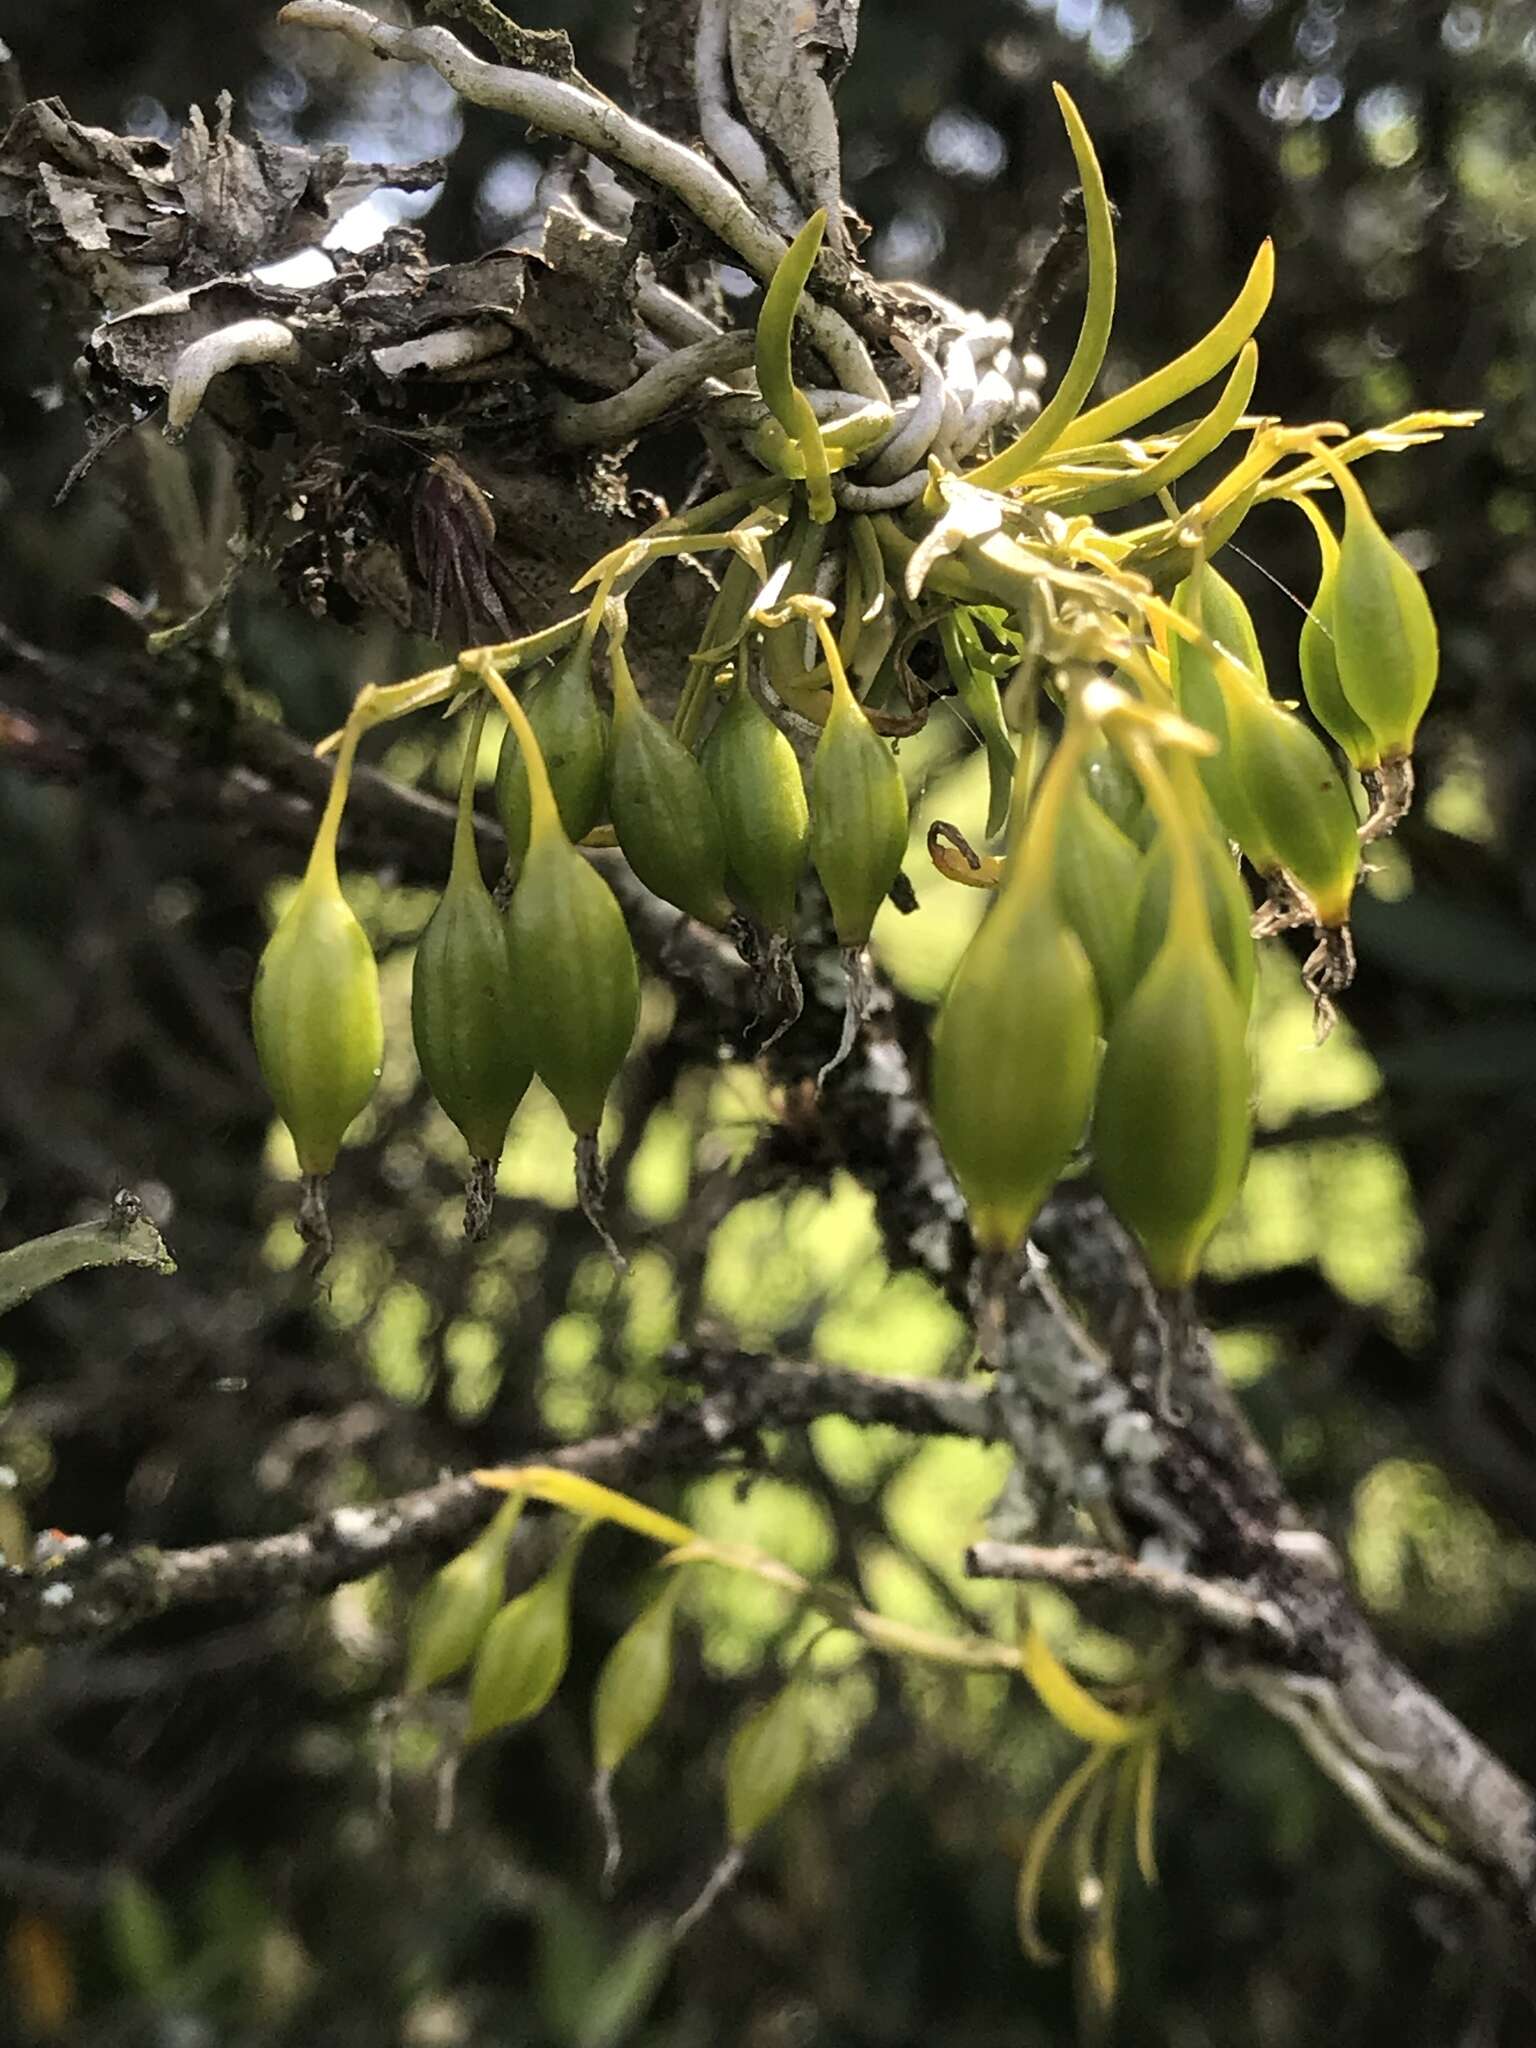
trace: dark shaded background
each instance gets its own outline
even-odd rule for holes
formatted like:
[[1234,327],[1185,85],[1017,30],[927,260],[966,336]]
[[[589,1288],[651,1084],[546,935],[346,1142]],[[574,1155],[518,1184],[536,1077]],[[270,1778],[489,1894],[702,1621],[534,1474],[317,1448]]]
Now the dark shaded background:
[[[1342,1294],[1328,1261],[1255,1232],[1207,1296],[1216,1324],[1247,1334],[1253,1413],[1317,1526],[1350,1544],[1367,1482],[1376,1602],[1408,1658],[1518,1770],[1536,1772],[1530,1632],[1536,1591],[1536,1264],[1529,1256],[1536,1129],[1536,876],[1524,840],[1536,793],[1536,535],[1532,229],[1536,224],[1536,4],[1205,4],[1189,0],[866,0],[860,54],[841,96],[850,196],[875,228],[877,264],[994,307],[1054,219],[1065,169],[1047,81],[1067,82],[1091,125],[1121,214],[1122,292],[1115,369],[1129,376],[1182,345],[1231,294],[1264,232],[1280,245],[1259,390],[1268,411],[1366,424],[1422,405],[1486,407],[1484,428],[1372,473],[1373,496],[1424,566],[1445,634],[1446,676],[1424,739],[1425,802],[1359,920],[1363,973],[1346,1012],[1382,1077],[1359,1106],[1301,1103],[1268,1141],[1327,1183],[1361,1157],[1401,1174],[1422,1241],[1414,1289],[1388,1303]],[[44,1929],[73,1986],[72,2042],[643,2043],[662,2048],[1051,2044],[1075,2038],[1071,1974],[1030,1971],[1011,1933],[1012,1856],[1063,1755],[1042,1734],[1020,1762],[1016,1702],[926,1695],[884,1672],[854,1747],[828,1770],[632,2021],[604,2034],[591,1987],[656,1914],[681,1907],[712,1857],[720,1726],[751,1685],[687,1639],[682,1683],[627,1792],[631,1859],[614,1901],[599,1903],[585,1789],[583,1685],[633,1604],[635,1560],[616,1543],[585,1577],[569,1702],[464,1771],[453,1828],[436,1831],[431,1740],[407,1743],[392,1816],[378,1810],[375,1707],[396,1685],[401,1587],[371,1586],[335,1613],[185,1622],[0,1679],[0,1915]],[[135,1185],[160,1209],[182,1265],[178,1280],[83,1277],[0,1325],[0,1449],[32,1523],[169,1543],[280,1528],[339,1499],[397,1490],[551,1428],[593,1428],[654,1398],[666,1340],[704,1284],[710,1218],[731,1199],[728,1117],[683,1033],[657,1035],[626,1078],[624,1171],[656,1113],[688,1162],[685,1214],[637,1217],[672,1293],[648,1324],[595,1273],[583,1227],[532,1191],[507,1203],[512,1240],[486,1275],[444,1228],[456,1166],[427,1135],[409,1076],[346,1175],[350,1233],[328,1313],[286,1271],[285,1193],[259,1171],[267,1120],[243,1013],[276,857],[259,843],[120,807],[107,775],[71,795],[7,776],[0,758],[0,1236],[13,1243]],[[1474,1958],[1444,1949],[1412,1885],[1277,1730],[1238,1706],[1198,1701],[1163,1791],[1163,1887],[1125,1914],[1125,2044],[1521,2043],[1536,2027]],[[241,120],[287,136],[345,136],[363,156],[453,151],[449,184],[423,225],[439,258],[514,232],[532,197],[525,140],[479,110],[375,96],[338,50],[280,35],[252,0],[17,6],[0,12],[27,95],[58,94],[78,118],[145,132],[231,88]],[[151,578],[110,463],[58,508],[52,501],[83,444],[68,373],[74,345],[10,250],[0,254],[0,622],[32,642],[90,659],[134,643]],[[331,726],[362,674],[406,662],[386,638],[314,625],[253,579],[235,598],[230,666],[311,734]],[[1288,646],[1315,569],[1302,525],[1276,509],[1249,529],[1268,575],[1239,575],[1267,641]],[[570,28],[587,73],[622,95],[629,10],[593,1],[526,17]],[[174,1968],[104,1923],[104,1873],[122,1865],[144,1877],[174,1934]],[[566,1374],[560,1411],[534,1369],[557,1319],[624,1370]],[[801,1346],[842,1281],[760,1305],[753,1341]],[[788,1450],[785,1477],[832,1504],[841,1569],[857,1570],[851,1510],[813,1449]],[[424,900],[381,888],[374,928],[399,943],[419,929]],[[495,1329],[498,1363],[474,1379],[465,1324]],[[19,2001],[0,2009],[0,2041],[29,2039]]]

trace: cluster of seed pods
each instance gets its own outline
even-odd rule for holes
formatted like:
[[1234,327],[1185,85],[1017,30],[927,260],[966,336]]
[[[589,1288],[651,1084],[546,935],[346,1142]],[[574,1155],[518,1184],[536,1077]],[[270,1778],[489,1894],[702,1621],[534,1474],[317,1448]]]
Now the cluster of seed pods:
[[[601,1227],[603,1175],[597,1137],[610,1092],[632,1044],[639,1017],[639,970],[615,894],[577,844],[606,828],[646,887],[690,918],[736,936],[755,959],[792,943],[802,878],[813,863],[843,947],[859,954],[907,849],[907,797],[895,757],[855,699],[827,634],[835,687],[813,762],[814,810],[793,745],[752,695],[744,657],[721,672],[715,719],[694,751],[644,704],[617,633],[608,642],[611,715],[594,689],[593,635],[587,632],[518,699],[488,659],[464,670],[483,685],[470,718],[448,882],[417,946],[412,985],[412,1031],[423,1080],[470,1150],[467,1233],[478,1238],[488,1226],[495,1173],[512,1118],[535,1074],[557,1100],[575,1137],[578,1195]],[[338,764],[337,783],[305,878],[262,958],[253,1003],[257,1048],[274,1101],[294,1140],[307,1191],[302,1220],[322,1232],[321,1183],[378,1077],[382,1047],[377,968],[361,927],[339,891],[334,843],[354,739]],[[508,847],[505,912],[482,875],[474,822],[474,786],[483,722],[498,705],[506,721],[494,792]]]
[[[1133,697],[1093,672],[1060,673],[1053,688],[1066,722],[1005,860],[987,865],[996,900],[962,959],[940,1010],[934,1039],[932,1103],[937,1130],[969,1204],[977,1243],[993,1253],[1015,1249],[1086,1135],[1099,1185],[1140,1242],[1153,1280],[1170,1292],[1185,1289],[1245,1177],[1252,1088],[1246,1034],[1255,981],[1254,933],[1279,929],[1291,904],[1321,933],[1312,984],[1322,1006],[1349,968],[1348,919],[1365,833],[1341,768],[1307,723],[1270,694],[1254,625],[1238,592],[1201,561],[1157,622],[1145,668],[1160,690]],[[1437,679],[1435,623],[1417,576],[1384,536],[1354,478],[1339,471],[1348,516],[1342,545],[1309,500],[1301,500],[1322,541],[1323,577],[1302,635],[1298,660],[1310,709],[1363,776],[1408,764],[1412,737]],[[1269,898],[1255,919],[1235,855],[1246,859]]]
[[[752,476],[592,565],[588,609],[509,646],[466,651],[447,669],[360,698],[306,876],[264,955],[253,1001],[258,1054],[305,1175],[299,1226],[324,1248],[323,1178],[379,1075],[381,1036],[376,965],[336,880],[335,841],[355,740],[366,724],[468,693],[473,701],[450,876],[416,954],[412,1015],[421,1072],[473,1160],[466,1226],[481,1234],[511,1117],[535,1074],[558,1100],[574,1136],[582,1205],[602,1229],[600,1124],[639,1021],[638,965],[618,902],[581,843],[616,843],[641,883],[688,918],[731,935],[777,999],[781,1029],[799,1012],[792,953],[804,878],[813,868],[841,947],[850,990],[841,1059],[861,1020],[871,924],[899,875],[908,837],[908,799],[892,741],[919,728],[943,685],[918,686],[906,656],[927,637],[989,768],[988,833],[1006,852],[983,858],[944,825],[929,836],[936,864],[956,880],[997,890],[938,1013],[932,1060],[932,1115],[985,1251],[1010,1252],[1087,1137],[1098,1179],[1166,1289],[1184,1289],[1243,1179],[1248,1147],[1254,936],[1310,924],[1318,941],[1304,972],[1324,1025],[1353,968],[1348,919],[1364,842],[1393,827],[1412,795],[1412,743],[1438,675],[1436,627],[1418,577],[1381,529],[1352,470],[1363,454],[1412,446],[1472,416],[1423,413],[1336,445],[1342,427],[1285,428],[1245,417],[1274,260],[1266,244],[1235,302],[1202,340],[1136,386],[1083,411],[1106,347],[1115,286],[1112,217],[1086,130],[1060,94],[1083,185],[1090,272],[1081,336],[1055,395],[1015,440],[962,475],[932,457],[924,496],[873,514],[838,473],[901,430],[880,404],[823,421],[795,379],[791,336],[825,223],[816,215],[790,246],[762,299],[754,365],[762,410],[739,451]],[[1253,621],[1213,560],[1264,498],[1296,504],[1316,533],[1321,572],[1296,662],[1313,724],[1271,691]],[[648,702],[626,656],[624,595],[660,561],[715,551],[729,557],[669,723]],[[472,801],[483,719],[506,719],[495,793],[509,852],[504,911],[485,884],[476,849]],[[1182,511],[1171,485],[1236,429],[1252,436],[1236,465]],[[1194,422],[1129,439],[1129,429],[1225,372],[1217,403]],[[1152,524],[1110,530],[1096,521],[1147,496],[1162,507]],[[1316,500],[1331,489],[1344,507],[1339,535]],[[792,731],[815,740],[807,787]],[[1264,899],[1255,920],[1240,856]],[[594,681],[604,634],[607,704]]]

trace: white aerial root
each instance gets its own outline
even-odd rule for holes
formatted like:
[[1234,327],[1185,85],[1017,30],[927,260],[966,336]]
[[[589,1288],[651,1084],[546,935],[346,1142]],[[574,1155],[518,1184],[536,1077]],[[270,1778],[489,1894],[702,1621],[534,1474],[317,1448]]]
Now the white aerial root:
[[473,365],[501,353],[513,340],[513,330],[500,320],[486,319],[439,329],[403,342],[372,349],[372,361],[383,375],[392,378],[421,373],[440,373]]
[[[616,106],[562,80],[479,60],[446,30],[434,27],[407,29],[382,21],[346,0],[289,0],[279,18],[289,25],[332,30],[381,56],[430,65],[468,101],[521,118],[534,128],[577,142],[597,154],[623,163],[671,191],[761,279],[770,279],[787,246],[722,174],[693,151],[633,119]],[[809,332],[844,386],[872,399],[889,400],[862,341],[839,313],[808,298],[803,316]]]
[[297,361],[301,350],[295,334],[285,324],[269,318],[254,318],[236,322],[189,343],[177,357],[170,380],[165,438],[179,441],[195,417],[214,378],[235,367]]
[[742,368],[753,359],[754,337],[748,332],[724,333],[670,352],[623,390],[609,398],[588,402],[567,401],[556,412],[554,422],[555,437],[567,447],[613,445],[637,435],[641,429],[680,407],[707,395],[707,381]]

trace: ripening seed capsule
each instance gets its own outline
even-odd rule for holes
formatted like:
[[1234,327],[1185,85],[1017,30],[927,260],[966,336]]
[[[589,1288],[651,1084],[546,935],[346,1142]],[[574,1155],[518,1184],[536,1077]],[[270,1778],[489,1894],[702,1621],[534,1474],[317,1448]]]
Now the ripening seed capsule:
[[1333,599],[1340,549],[1330,527],[1311,499],[1303,496],[1294,501],[1309,519],[1318,542],[1321,560],[1319,586],[1300,633],[1298,657],[1304,693],[1311,712],[1358,773],[1369,774],[1380,766],[1380,749],[1368,726],[1350,704],[1340,681],[1333,621]]
[[[1199,774],[1222,827],[1262,875],[1274,872],[1281,865],[1235,771],[1223,691],[1216,664],[1205,649],[1171,633],[1169,663],[1175,698],[1182,715],[1219,742],[1219,751],[1199,759]],[[1204,562],[1175,592],[1174,610],[1202,627],[1206,634],[1242,665],[1256,692],[1267,695],[1263,658],[1250,615],[1237,590]]]
[[1410,757],[1417,729],[1434,691],[1439,667],[1438,635],[1431,607],[1417,574],[1387,538],[1351,470],[1334,460],[1328,464],[1345,502],[1345,524],[1333,586],[1332,615],[1339,683],[1350,705],[1369,730],[1385,762]]
[[1094,802],[1127,839],[1144,852],[1155,835],[1155,821],[1145,802],[1138,782],[1117,751],[1109,745],[1101,744],[1090,751],[1083,771],[1085,784]]
[[1088,954],[1063,917],[1051,888],[1041,891],[1011,862],[1009,875],[963,956],[940,1008],[933,1041],[930,1097],[935,1130],[968,1204],[975,1241],[986,1251],[1006,1252],[1020,1243],[1084,1133],[1093,1096],[1100,1014]]
[[[563,826],[573,845],[583,839],[603,818],[610,725],[592,690],[592,644],[583,636],[570,649],[558,664],[530,687],[523,705],[541,748]],[[528,778],[520,749],[510,735],[504,738],[495,783],[495,800],[507,840],[508,856],[515,875],[528,844],[530,807]]]
[[743,1844],[778,1813],[800,1782],[811,1759],[808,1724],[799,1692],[791,1684],[765,1705],[750,1713],[733,1732],[727,1755],[725,1783],[728,1834],[733,1845]]
[[812,860],[831,907],[837,936],[843,949],[859,949],[867,942],[876,913],[899,874],[908,836],[908,802],[900,771],[890,745],[877,734],[849,686],[840,662],[832,662],[832,703],[814,756],[810,840]]
[[616,1643],[603,1664],[593,1694],[592,1717],[594,1761],[599,1772],[611,1775],[648,1733],[662,1707],[671,1681],[675,1608],[682,1582],[677,1572]]
[[552,802],[541,808],[536,786],[529,849],[506,915],[507,943],[535,1070],[555,1097],[577,1138],[595,1138],[610,1088],[632,1043],[639,1012],[638,968],[623,915],[607,883],[567,840]]
[[1063,810],[1056,859],[1056,885],[1062,914],[1084,948],[1093,972],[1102,1017],[1107,1021],[1135,983],[1136,967],[1132,952],[1132,910],[1137,900],[1145,857],[1141,849],[1115,825],[1091,794],[1085,775],[1077,777]]
[[[1200,796],[1200,826],[1192,836],[1204,890],[1206,913],[1217,952],[1231,979],[1245,1014],[1251,1007],[1256,975],[1255,950],[1252,935],[1252,904],[1215,815],[1196,782],[1185,797]],[[1154,961],[1169,931],[1174,883],[1174,856],[1165,838],[1160,834],[1142,865],[1132,918],[1132,985],[1137,984]]]
[[542,1579],[499,1610],[480,1641],[470,1688],[468,1738],[472,1743],[500,1729],[531,1718],[543,1709],[559,1686],[568,1665],[572,1574],[586,1533],[584,1524],[566,1544],[558,1559]]
[[1245,1174],[1250,1138],[1250,1076],[1245,1040],[1245,1010],[1214,947],[1202,913],[1183,919],[1176,913],[1161,949],[1109,1031],[1098,1087],[1092,1141],[1098,1175],[1111,1206],[1139,1239],[1153,1280],[1167,1289],[1190,1284],[1212,1232],[1235,1198]]
[[501,1155],[510,1121],[533,1076],[533,1061],[522,1036],[522,1009],[512,971],[505,927],[482,877],[473,833],[473,779],[486,701],[483,697],[469,736],[449,878],[440,901],[418,942],[412,982],[412,1026],[420,1067],[432,1095],[459,1130],[485,1179]]
[[619,845],[637,876],[653,893],[717,930],[728,924],[733,910],[727,890],[725,840],[715,802],[700,763],[642,703],[621,646],[609,648],[614,692],[614,725],[608,772],[609,810]]
[[1266,696],[1260,697],[1223,669],[1223,686],[1232,754],[1240,786],[1278,860],[1309,898],[1320,924],[1336,928],[1346,923],[1360,864],[1356,814],[1345,783],[1326,747],[1304,723]]
[[309,1177],[325,1176],[333,1165],[345,1132],[373,1095],[381,1070],[383,1039],[377,966],[365,932],[341,893],[334,845],[350,762],[349,745],[337,767],[337,780],[300,886],[263,952],[252,991],[252,1017],[258,1061],[276,1109],[291,1133],[302,1172]]
[[459,1671],[476,1651],[503,1598],[508,1550],[523,1504],[521,1495],[513,1495],[505,1502],[476,1540],[437,1572],[418,1597],[411,1617],[407,1654],[407,1689],[414,1692],[426,1689]]
[[809,811],[800,764],[788,739],[761,709],[742,675],[736,682],[702,750],[703,767],[718,812],[724,840],[729,884],[738,901],[771,933],[788,934],[794,927],[798,887],[807,865]]

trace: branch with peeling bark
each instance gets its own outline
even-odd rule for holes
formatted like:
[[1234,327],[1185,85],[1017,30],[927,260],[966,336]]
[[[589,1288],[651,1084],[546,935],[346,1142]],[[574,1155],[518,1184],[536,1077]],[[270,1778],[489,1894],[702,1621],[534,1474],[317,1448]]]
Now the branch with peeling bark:
[[[290,0],[279,18],[290,25],[337,32],[378,55],[428,64],[470,102],[520,118],[532,127],[577,143],[644,176],[679,199],[691,214],[762,280],[771,277],[788,243],[765,224],[742,194],[704,158],[632,118],[611,103],[573,84],[543,74],[485,63],[447,31],[436,28],[405,29],[379,19],[343,0]],[[866,397],[882,398],[886,395],[862,342],[839,313],[810,303],[806,311],[807,327],[844,385]]]
[[[30,1569],[0,1569],[0,1654],[28,1644],[96,1640],[163,1613],[222,1602],[258,1603],[324,1593],[391,1563],[461,1545],[490,1517],[499,1498],[465,1473],[425,1489],[367,1506],[345,1506],[284,1534],[178,1550],[118,1549],[109,1544],[83,1545],[53,1563]],[[957,1435],[990,1440],[997,1429],[983,1390],[808,1367],[754,1357],[713,1353],[698,1363],[713,1389],[693,1405],[668,1410],[624,1432],[558,1448],[538,1447],[520,1455],[612,1485],[631,1486],[662,1475],[752,1461],[762,1431],[800,1426],[828,1414],[923,1435]]]
[[1046,1546],[986,1541],[972,1545],[965,1556],[969,1576],[1054,1585],[1070,1592],[1111,1589],[1169,1610],[1214,1634],[1248,1642],[1256,1650],[1283,1654],[1294,1648],[1293,1632],[1278,1604],[1251,1596],[1235,1585],[1137,1561],[1106,1550],[1083,1546]]

